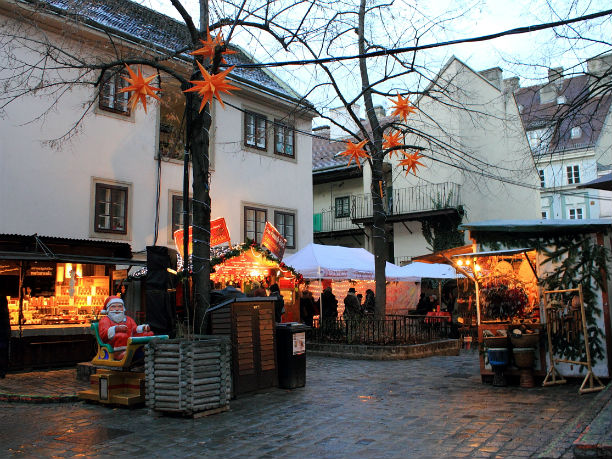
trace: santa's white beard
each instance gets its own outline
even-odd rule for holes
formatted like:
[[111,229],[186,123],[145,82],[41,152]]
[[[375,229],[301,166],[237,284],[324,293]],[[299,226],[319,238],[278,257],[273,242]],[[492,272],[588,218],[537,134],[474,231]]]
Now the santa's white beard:
[[116,323],[125,322],[126,320],[125,312],[120,312],[116,311],[114,312],[108,312],[108,316],[111,321]]

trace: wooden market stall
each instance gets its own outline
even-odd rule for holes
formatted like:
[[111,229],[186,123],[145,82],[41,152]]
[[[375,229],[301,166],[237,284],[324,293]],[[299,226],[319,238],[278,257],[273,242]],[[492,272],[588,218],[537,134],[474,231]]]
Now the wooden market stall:
[[116,269],[118,265],[132,266],[145,263],[132,259],[130,244],[38,236],[0,235],[0,295],[7,298],[11,329],[10,360],[9,364],[11,369],[39,368],[73,364],[91,359],[95,352],[95,340],[91,334],[89,322],[94,317],[113,288],[113,282],[119,273]]
[[[541,379],[552,366],[560,376],[586,378],[579,392],[583,393],[587,379],[591,391],[603,388],[597,377],[609,378],[612,374],[612,336],[609,299],[610,275],[605,255],[610,251],[612,219],[594,220],[525,220],[476,222],[464,225],[474,243],[474,254],[451,257],[451,262],[471,276],[475,287],[475,298],[478,314],[479,338],[485,347],[499,347],[494,340],[503,341],[511,350],[523,344],[513,342],[517,336],[537,335],[530,347],[535,346],[535,375]],[[493,375],[487,361],[480,360],[483,380]],[[514,363],[511,357],[506,368],[507,374],[516,375],[518,363],[515,356]]]

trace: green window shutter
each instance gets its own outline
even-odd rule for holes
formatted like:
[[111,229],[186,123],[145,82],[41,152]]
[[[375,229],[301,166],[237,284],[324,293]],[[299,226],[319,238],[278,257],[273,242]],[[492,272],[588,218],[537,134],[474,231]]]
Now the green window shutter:
[[316,232],[321,232],[322,224],[322,215],[323,214],[319,213],[313,215],[313,231]]

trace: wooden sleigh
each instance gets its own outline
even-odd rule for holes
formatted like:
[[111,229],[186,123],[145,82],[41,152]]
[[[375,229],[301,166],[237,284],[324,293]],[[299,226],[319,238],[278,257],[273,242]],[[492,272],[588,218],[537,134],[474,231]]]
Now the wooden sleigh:
[[103,342],[100,336],[98,321],[92,321],[91,327],[98,345],[98,350],[92,361],[92,365],[96,368],[96,372],[90,376],[90,389],[79,393],[79,398],[106,404],[115,404],[129,406],[145,403],[145,374],[141,371],[132,371],[134,366],[144,363],[144,346],[153,339],[168,339],[168,335],[160,335],[137,337],[130,337],[123,357],[119,360],[114,359],[114,348],[109,344]]

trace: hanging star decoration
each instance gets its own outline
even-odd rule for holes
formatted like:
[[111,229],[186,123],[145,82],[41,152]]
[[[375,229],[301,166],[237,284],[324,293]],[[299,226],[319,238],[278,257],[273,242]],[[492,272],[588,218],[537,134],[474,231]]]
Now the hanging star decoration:
[[410,154],[403,151],[404,159],[399,160],[398,165],[405,166],[406,168],[406,177],[410,171],[416,176],[416,171],[418,166],[425,166],[420,162],[418,160],[424,157],[416,151]]
[[404,121],[407,121],[408,114],[409,115],[417,110],[417,108],[411,104],[407,97],[403,98],[399,93],[396,100],[391,99],[391,102],[395,105],[391,108],[394,109],[392,116],[401,116]]
[[132,92],[132,93],[128,102],[131,110],[134,110],[139,101],[142,103],[145,113],[147,112],[146,97],[149,96],[159,101],[160,97],[154,92],[162,89],[155,87],[148,85],[156,76],[155,74],[145,78],[143,76],[141,67],[138,68],[138,74],[135,74],[130,67],[126,64],[127,69],[130,77],[121,76],[131,85],[119,90],[119,93]]
[[339,155],[349,157],[348,167],[354,159],[360,170],[361,169],[360,158],[368,158],[370,157],[363,148],[368,141],[367,139],[355,144],[351,141],[347,141],[347,149],[343,152],[339,153]]
[[[207,29],[207,36],[206,40],[199,39],[202,44],[202,47],[188,54],[198,56],[200,56],[212,60],[215,54],[216,47],[221,47],[225,44],[221,35],[221,34],[216,35],[213,39],[208,28]],[[237,51],[225,50],[220,54],[233,54],[237,53]],[[223,57],[220,63],[227,63]]]
[[[384,141],[383,146],[384,149],[391,149],[395,147],[399,146],[403,144],[402,140],[400,138],[401,133],[399,131],[395,131],[389,134],[383,134]],[[404,151],[396,149],[389,151],[389,158],[393,157],[393,155],[397,154],[399,158],[399,153]]]
[[221,92],[231,94],[230,90],[238,90],[240,89],[226,82],[226,77],[234,67],[233,66],[220,73],[211,75],[206,70],[198,61],[197,64],[202,74],[203,80],[189,81],[194,85],[193,87],[183,91],[184,92],[196,92],[201,96],[202,100],[199,110],[200,113],[207,103],[215,97],[220,102],[222,107],[225,108],[220,94]]

